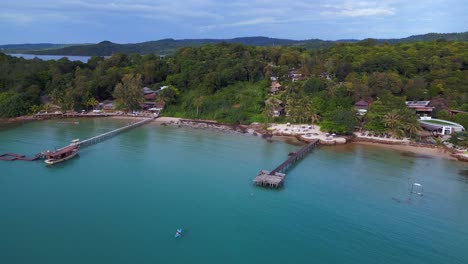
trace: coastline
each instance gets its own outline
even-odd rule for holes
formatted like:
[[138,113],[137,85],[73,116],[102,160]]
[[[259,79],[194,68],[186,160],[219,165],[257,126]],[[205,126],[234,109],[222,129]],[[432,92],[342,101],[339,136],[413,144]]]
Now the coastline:
[[454,157],[453,157],[451,152],[447,149],[439,147],[431,147],[419,146],[403,144],[389,144],[372,142],[360,141],[352,141],[351,143],[355,145],[359,145],[375,147],[396,150],[402,152],[407,152],[412,154],[417,157],[419,156],[424,157],[430,156],[431,157],[443,158],[456,161],[458,160]]
[[[213,129],[225,132],[234,132],[251,135],[264,138],[272,141],[279,140],[291,145],[302,146],[309,138],[294,134],[272,133],[263,129],[261,125],[257,124],[251,125],[241,125],[233,126],[222,124],[209,120],[198,120],[170,117],[159,117],[153,122],[159,125],[175,127],[182,127],[198,129]],[[454,161],[468,161],[468,160],[458,156],[449,149],[433,145],[414,143],[407,140],[383,140],[363,138],[354,136],[355,137],[346,137],[346,143],[330,144],[322,140],[320,145],[324,146],[343,145],[358,145],[390,149],[405,153],[412,156],[419,157],[429,157],[442,158]]]
[[[249,125],[232,125],[222,124],[212,120],[200,120],[161,116],[155,119],[152,123],[156,125],[169,126],[177,128],[210,129],[226,132],[234,133],[247,134],[263,138],[272,141],[278,140],[292,145],[301,146],[312,138],[303,135],[290,133],[276,133],[263,129],[263,125],[256,123]],[[348,143],[358,145],[391,149],[403,152],[407,152],[415,156],[428,156],[447,159],[457,161],[468,162],[468,154],[456,153],[450,149],[433,145],[414,143],[407,140],[388,140],[360,137],[355,134],[354,137],[346,137],[345,143],[338,143],[338,145],[347,145]],[[33,116],[23,116],[14,118],[4,118],[0,119],[1,128],[6,128],[13,125],[19,125],[28,122],[44,120],[48,118],[36,118]],[[111,116],[104,116],[114,119],[132,120],[137,119],[139,120],[145,117],[138,116],[116,115]],[[334,146],[336,142],[328,142],[322,139],[324,132],[318,132],[320,135],[320,145],[325,146]],[[316,134],[318,130],[316,126],[314,130]],[[57,119],[62,119],[62,117],[57,117]]]
[[8,127],[12,126],[19,125],[30,122],[38,120],[42,120],[40,119],[35,118],[32,116],[18,116],[20,117],[8,118],[0,118],[0,129],[8,128]]

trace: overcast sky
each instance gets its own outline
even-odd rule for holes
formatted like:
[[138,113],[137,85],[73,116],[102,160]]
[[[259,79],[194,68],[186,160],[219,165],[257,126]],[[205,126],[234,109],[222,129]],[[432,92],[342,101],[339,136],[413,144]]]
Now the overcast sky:
[[446,33],[468,31],[468,4],[466,0],[393,0],[371,1],[327,0],[295,0],[115,0],[111,1],[95,0],[0,0],[0,44],[17,43],[92,43],[108,40],[119,43],[131,43],[168,38],[180,39],[189,38],[227,38],[251,36],[263,36],[294,39],[308,39],[317,38],[326,40],[376,38],[397,38],[432,32]]

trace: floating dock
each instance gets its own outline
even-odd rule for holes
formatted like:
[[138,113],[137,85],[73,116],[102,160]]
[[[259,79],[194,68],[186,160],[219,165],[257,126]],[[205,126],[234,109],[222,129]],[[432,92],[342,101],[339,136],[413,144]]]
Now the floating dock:
[[289,158],[273,170],[271,172],[266,170],[261,170],[257,175],[253,181],[255,185],[259,186],[268,187],[273,187],[277,188],[283,185],[286,175],[284,172],[291,166],[297,162],[304,158],[305,155],[318,145],[320,139],[315,139],[309,143],[297,152],[291,154]]

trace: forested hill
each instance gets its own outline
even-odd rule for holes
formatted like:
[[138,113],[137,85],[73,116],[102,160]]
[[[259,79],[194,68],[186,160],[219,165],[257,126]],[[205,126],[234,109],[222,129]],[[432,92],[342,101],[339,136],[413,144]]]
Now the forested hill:
[[[223,39],[181,39],[183,40],[166,39],[130,44],[119,44],[108,41],[104,41],[97,44],[72,46],[53,50],[44,50],[32,51],[31,54],[46,55],[70,55],[93,56],[109,56],[115,53],[120,53],[131,54],[135,53],[142,54],[155,54],[166,55],[175,53],[177,49],[185,47],[195,47],[207,44],[217,44],[222,42],[233,43],[255,46],[273,46],[280,45],[282,46],[297,45],[305,43],[304,41],[291,40],[287,39],[279,39],[264,37],[243,37],[245,38]],[[314,40],[314,42],[326,42],[319,40]]]
[[[168,39],[129,44],[119,44],[108,41],[104,41],[97,44],[91,44],[75,45],[64,47],[57,47],[49,46],[44,48],[39,46],[36,50],[30,48],[25,51],[28,53],[42,55],[67,55],[90,56],[109,56],[116,53],[121,53],[130,54],[134,53],[143,54],[154,54],[165,55],[174,54],[177,49],[185,47],[195,47],[207,44],[215,44],[223,42],[241,44],[252,46],[297,46],[309,49],[319,49],[328,48],[338,43],[348,43],[357,42],[361,41],[352,39],[348,40],[327,41],[318,39],[298,40],[283,39],[263,37],[242,37],[244,38],[222,39],[184,39],[180,40]],[[468,32],[462,33],[445,33],[447,34],[432,33],[412,36],[400,39],[374,39],[378,43],[407,43],[421,41],[445,40],[454,41],[468,41]],[[5,52],[26,52],[23,50],[10,50],[2,51]]]
[[[26,53],[30,51],[44,50],[49,49],[59,49],[67,46],[78,45],[76,44],[63,44],[41,43],[37,43],[35,44],[14,44],[0,45],[0,52],[9,53]],[[84,44],[79,44],[82,45]]]
[[422,41],[433,41],[438,40],[457,41],[461,41],[465,42],[468,41],[468,32],[465,32],[461,33],[430,33],[422,35],[414,35],[406,38],[381,40],[379,41],[385,41],[389,43],[404,43]]

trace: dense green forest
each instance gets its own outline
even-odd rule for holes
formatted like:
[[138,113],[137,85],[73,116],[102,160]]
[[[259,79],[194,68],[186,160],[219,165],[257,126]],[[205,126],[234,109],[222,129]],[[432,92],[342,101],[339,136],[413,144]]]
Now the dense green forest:
[[[105,41],[95,44],[30,44],[8,45],[0,45],[0,51],[7,53],[24,53],[42,55],[67,55],[90,56],[109,56],[116,53],[120,53],[131,54],[136,53],[144,55],[152,53],[162,55],[174,54],[177,49],[187,47],[196,47],[208,44],[218,44],[222,42],[255,46],[295,46],[312,50],[328,48],[333,46],[337,43],[353,43],[361,41],[353,39],[332,41],[316,39],[300,40],[283,39],[263,37],[242,37],[244,38],[222,39],[180,39],[182,40],[166,39],[139,43],[119,44]],[[468,41],[468,32],[462,33],[432,33],[421,35],[416,35],[404,38],[396,39],[375,39],[378,44],[388,43],[394,44],[399,43],[408,43],[422,41],[434,41],[438,40],[459,41]]]
[[[167,107],[164,114],[174,116],[217,120],[225,123],[240,124],[255,122],[287,121],[292,122],[319,122],[325,130],[348,134],[357,125],[363,125],[367,129],[379,133],[390,132],[396,135],[413,135],[418,129],[415,114],[405,107],[405,100],[432,100],[436,107],[433,115],[449,119],[448,109],[468,110],[468,42],[439,41],[393,44],[380,44],[375,40],[367,40],[357,43],[341,43],[327,49],[309,50],[299,47],[259,47],[225,43],[180,49],[172,56],[114,54],[111,58],[93,57],[87,63],[75,62],[63,59],[57,61],[27,60],[0,54],[0,116],[8,117],[26,114],[45,107],[44,99],[47,95],[52,103],[64,109],[88,109],[100,101],[114,97],[121,107],[131,110],[139,105],[128,100],[132,97],[142,97],[141,87],[147,86],[157,89],[165,84],[170,87],[161,92],[158,100],[165,100]],[[282,101],[289,115],[272,118],[271,111],[275,105],[264,101],[271,97]],[[372,102],[368,114],[362,117],[355,115],[353,103],[361,99]],[[274,95],[269,94],[270,77],[277,76],[284,89]],[[467,114],[457,114],[453,119],[468,128]],[[292,69],[303,75],[302,80],[292,81],[288,75]]]

